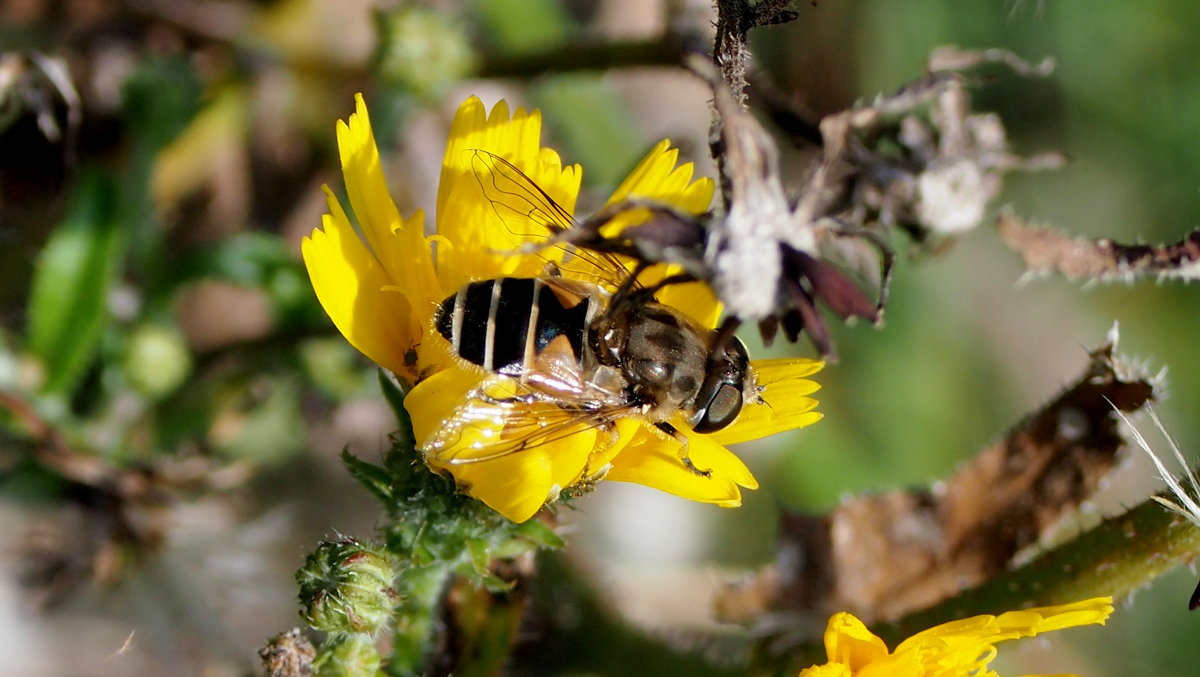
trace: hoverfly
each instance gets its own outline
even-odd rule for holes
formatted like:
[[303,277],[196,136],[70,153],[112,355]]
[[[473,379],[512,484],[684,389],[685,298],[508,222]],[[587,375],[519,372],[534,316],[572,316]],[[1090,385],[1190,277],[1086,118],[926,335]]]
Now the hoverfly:
[[[733,423],[745,403],[762,401],[745,346],[734,336],[719,336],[679,310],[656,301],[655,292],[682,278],[669,277],[647,287],[638,280],[649,265],[611,253],[565,245],[554,236],[580,227],[573,217],[514,165],[488,151],[472,150],[476,178],[496,213],[514,235],[528,243],[531,234],[517,232],[524,228],[544,235],[545,246],[570,261],[574,277],[565,277],[549,256],[544,274],[534,277],[506,277],[469,282],[440,303],[433,320],[434,330],[449,343],[452,354],[496,376],[473,389],[422,451],[448,464],[465,464],[498,458],[594,428],[615,443],[619,418],[636,417],[680,442],[680,461],[693,472],[706,476],[709,471],[695,467],[688,458],[686,436],[669,421],[682,413],[692,432],[713,433]],[[503,434],[473,435],[472,429],[503,423]],[[461,454],[465,438],[471,438],[470,454]]]

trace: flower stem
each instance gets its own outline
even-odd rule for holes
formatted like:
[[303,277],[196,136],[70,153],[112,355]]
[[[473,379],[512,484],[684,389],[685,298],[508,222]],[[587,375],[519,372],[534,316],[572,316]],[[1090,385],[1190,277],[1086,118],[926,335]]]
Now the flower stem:
[[918,631],[953,619],[1026,607],[1060,604],[1098,596],[1110,595],[1118,599],[1143,586],[1175,567],[1200,555],[1200,530],[1181,516],[1169,511],[1151,498],[1125,513],[1109,519],[1073,540],[1045,553],[1026,565],[924,611],[912,614],[880,630],[885,640],[894,641]]
[[408,568],[401,574],[397,587],[403,591],[404,599],[396,611],[396,623],[390,660],[389,673],[393,675],[415,675],[423,673],[435,620],[438,616],[437,609],[442,591],[451,572],[450,568],[441,563],[435,563],[430,565]]

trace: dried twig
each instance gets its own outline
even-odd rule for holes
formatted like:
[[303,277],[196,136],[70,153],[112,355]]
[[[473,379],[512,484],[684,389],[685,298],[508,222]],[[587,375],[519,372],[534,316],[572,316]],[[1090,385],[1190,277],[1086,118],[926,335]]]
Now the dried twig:
[[718,16],[713,54],[713,60],[718,67],[725,82],[737,103],[744,108],[745,102],[746,77],[750,66],[750,53],[748,45],[748,34],[751,29],[762,26],[782,24],[794,20],[799,14],[787,8],[793,0],[762,0],[753,4],[748,0],[716,0]]
[[1190,280],[1200,279],[1200,230],[1191,233],[1178,242],[1162,245],[1122,244],[1107,238],[1092,240],[1077,238],[1049,229],[1032,226],[1010,214],[1004,214],[998,221],[1000,235],[1006,244],[1021,255],[1029,272],[1036,274],[1058,273],[1070,279],[1102,282],[1119,281],[1131,282],[1144,277]]
[[1200,555],[1200,530],[1186,518],[1163,508],[1155,496],[1120,515],[1104,520],[1101,524],[1011,572],[1006,572],[978,587],[933,607],[908,616],[880,629],[882,635],[894,641],[936,624],[981,613],[994,613],[998,610],[1065,603],[1102,595],[1124,598],[1143,588],[1160,576]]
[[[802,183],[790,192],[781,178],[776,143],[744,108],[744,50],[736,50],[738,31],[719,32],[715,59],[722,70],[720,79],[702,64],[693,62],[691,67],[713,86],[716,116],[713,146],[720,174],[724,211],[708,223],[703,275],[733,314],[725,329],[744,321],[756,322],[768,343],[781,325],[790,341],[805,330],[823,355],[833,353],[831,337],[817,309],[818,300],[843,319],[860,318],[881,322],[893,260],[882,233],[890,226],[902,227],[921,243],[971,229],[982,220],[989,203],[998,195],[1003,174],[1014,169],[1039,169],[1061,165],[1062,157],[1052,153],[1024,159],[1009,152],[1003,125],[997,116],[972,113],[967,78],[956,70],[993,62],[1005,64],[1024,75],[1045,75],[1053,66],[1049,61],[1033,66],[1002,50],[968,51],[944,47],[930,56],[930,74],[892,94],[824,118],[819,125],[823,154]],[[719,4],[721,25],[738,27],[747,23],[739,4]],[[871,301],[855,279],[879,288],[877,300]]]
[[[986,448],[945,482],[923,491],[900,491],[854,498],[822,516],[788,515],[782,528],[780,562],[748,587],[772,609],[817,618],[838,610],[850,610],[868,623],[892,620],[943,601],[963,589],[985,582],[1004,572],[1019,551],[1036,543],[1060,520],[1093,493],[1114,464],[1124,443],[1113,407],[1125,412],[1136,411],[1157,395],[1158,381],[1114,358],[1115,337],[1092,352],[1089,367],[1075,383],[999,441]],[[723,600],[724,608],[751,609],[736,591]]]
[[121,578],[129,561],[154,552],[163,544],[171,523],[171,510],[180,489],[217,490],[244,482],[250,471],[246,464],[215,468],[207,459],[160,458],[158,462],[124,467],[74,443],[52,423],[41,416],[29,402],[11,393],[0,391],[0,408],[8,411],[27,437],[34,461],[64,480],[62,492],[69,505],[78,508],[80,521],[30,532],[24,555],[30,562],[30,582],[36,585],[43,604],[54,604],[86,577],[102,584],[111,584]]

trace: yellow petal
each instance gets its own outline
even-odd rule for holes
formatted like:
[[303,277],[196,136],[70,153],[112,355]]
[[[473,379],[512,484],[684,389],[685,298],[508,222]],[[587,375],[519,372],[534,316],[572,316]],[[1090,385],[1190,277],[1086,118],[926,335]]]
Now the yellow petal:
[[457,288],[471,280],[507,276],[533,276],[541,273],[546,263],[546,257],[513,254],[523,245],[549,237],[548,220],[566,227],[573,213],[581,176],[578,166],[563,167],[556,152],[540,146],[541,117],[538,111],[527,113],[519,108],[512,116],[503,100],[486,116],[480,99],[472,97],[461,105],[452,124],[439,186],[437,216],[439,234],[450,242],[455,255],[449,259],[439,257],[438,272],[445,288]]
[[514,522],[523,522],[533,517],[544,504],[557,497],[558,492],[574,484],[578,479],[596,442],[596,430],[582,430],[560,440],[483,462],[442,467],[450,472],[463,490]]
[[412,328],[416,325],[411,308],[403,295],[382,291],[389,282],[383,270],[354,231],[339,204],[326,187],[331,214],[323,216],[323,230],[316,230],[302,242],[302,255],[316,294],[322,306],[340,331],[353,346],[373,361],[398,374],[414,377],[413,365],[406,364],[405,355],[416,342],[420,334],[412,334]]
[[[656,294],[656,299],[663,304],[679,310],[705,328],[712,329],[717,326],[722,310],[722,305],[705,282],[693,282],[691,283],[669,285]],[[656,282],[653,275],[649,274],[641,280],[647,287]],[[678,266],[666,267],[668,275],[681,270]]]
[[392,281],[412,297],[441,301],[440,288],[433,287],[433,267],[428,245],[423,236],[422,220],[419,211],[407,225],[401,217],[389,192],[365,102],[361,94],[356,94],[356,111],[348,120],[337,124],[337,137],[345,184],[351,207],[370,248]]
[[608,200],[608,205],[632,198],[639,198],[669,205],[691,214],[702,214],[709,208],[714,190],[714,182],[706,176],[692,183],[694,164],[688,163],[677,166],[679,149],[671,148],[669,140],[663,139],[639,163],[619,186]]
[[336,127],[338,144],[343,174],[351,208],[358,220],[370,248],[377,256],[386,251],[386,238],[400,222],[399,213],[390,197],[364,99],[361,94],[356,94],[356,112],[349,117],[348,122],[339,121]]
[[688,457],[696,469],[710,472],[707,477],[687,468],[681,458],[681,447],[677,441],[665,437],[646,426],[614,459],[606,479],[643,484],[691,500],[717,504],[723,507],[738,507],[741,503],[740,487],[755,489],[758,483],[743,462],[730,451],[704,436],[692,433],[681,424],[675,426],[688,438]]
[[803,358],[783,358],[770,360],[760,360],[752,362],[759,385],[765,389],[761,392],[762,403],[746,403],[734,424],[707,436],[718,443],[726,445],[760,438],[780,432],[810,425],[821,419],[822,415],[812,410],[818,405],[816,400],[808,396],[819,389],[819,384],[804,377],[819,371],[824,365],[822,361]]
[[1024,637],[1033,636],[1040,633],[1087,624],[1103,624],[1112,612],[1111,597],[1099,597],[1075,603],[1007,612],[999,616],[983,615],[954,621],[931,628],[916,634],[902,642],[897,649],[897,653],[932,640],[947,642],[965,640],[977,643],[989,643]]
[[[712,200],[715,185],[709,177],[691,181],[694,171],[692,162],[677,166],[678,150],[670,147],[670,140],[662,140],[644,157],[608,200],[609,205],[633,198],[668,205],[687,213],[697,215],[706,212]],[[705,283],[693,283],[685,285],[671,285],[657,295],[658,300],[683,312],[707,328],[716,327],[722,307]],[[622,214],[605,225],[603,232],[609,235],[619,234],[624,228],[644,221],[649,214],[643,210],[634,209]],[[652,286],[664,278],[682,272],[680,266],[656,266],[642,274],[639,281],[645,286]]]
[[417,448],[422,450],[428,446],[447,419],[451,418],[460,402],[471,390],[479,385],[485,376],[481,370],[456,365],[435,373],[417,384],[405,397],[404,405],[410,416]]
[[589,473],[597,473],[612,463],[613,459],[643,432],[644,423],[639,419],[634,417],[624,417],[614,422],[615,430],[607,444],[600,444],[589,459]]
[[489,407],[476,396],[483,391],[492,401],[528,392],[507,377],[483,374],[478,370],[465,367],[456,367],[441,371],[420,382],[405,399],[405,406],[412,418],[417,445],[430,466],[450,473],[462,489],[513,521],[522,522],[530,518],[549,500],[580,479],[597,444],[598,431],[583,424],[563,431],[562,435],[536,445],[507,452],[496,452],[495,442],[512,438],[521,439],[536,430],[536,422],[563,411],[548,403],[517,405],[513,408]]
[[1114,610],[1111,597],[1099,597],[1063,605],[1033,608],[1018,612],[1009,612],[998,616],[998,623],[1003,627],[1011,629],[1017,619],[1009,614],[1032,614],[1038,618],[1034,621],[1022,619],[1027,625],[1023,630],[1030,635],[1071,627],[1093,624],[1104,624]]
[[828,661],[845,665],[853,671],[857,671],[869,664],[887,656],[889,652],[883,640],[871,633],[861,620],[849,613],[841,612],[830,617],[824,636],[824,641]]
[[799,677],[853,677],[848,667],[844,665],[835,663],[829,663],[822,665],[812,666],[804,669],[799,673]]

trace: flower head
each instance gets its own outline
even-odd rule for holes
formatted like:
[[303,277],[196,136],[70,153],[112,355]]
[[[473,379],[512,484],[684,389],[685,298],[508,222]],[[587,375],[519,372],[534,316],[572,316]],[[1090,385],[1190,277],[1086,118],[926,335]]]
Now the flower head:
[[[633,263],[550,247],[527,253],[552,235],[555,222],[569,228],[580,184],[581,168],[563,165],[554,149],[540,147],[540,113],[511,110],[501,101],[489,113],[475,96],[462,103],[453,121],[438,188],[436,234],[425,236],[421,211],[404,220],[390,197],[364,102],[359,95],[355,114],[336,128],[347,195],[361,238],[337,198],[326,188],[329,214],[301,247],[319,301],[345,337],[366,356],[413,385],[405,400],[419,447],[430,467],[451,473],[461,488],[514,521],[524,521],[564,490],[593,484],[599,478],[640,483],[694,500],[730,507],[740,505],[740,488],[758,487],[745,465],[723,445],[811,424],[820,418],[811,395],[819,386],[806,378],[823,365],[803,358],[751,362],[760,394],[745,405],[734,424],[708,436],[694,433],[681,413],[665,422],[687,440],[685,446],[638,416],[589,419],[536,392],[523,379],[487,370],[460,357],[436,326],[438,306],[471,282],[503,278],[538,278],[552,268],[556,276],[612,294]],[[655,146],[616,190],[609,204],[633,198],[664,204],[685,213],[703,214],[712,199],[713,182],[706,178],[692,181],[692,164],[677,165],[677,152],[664,141]],[[716,326],[722,308],[704,284],[667,285],[655,298],[709,331]],[[672,272],[659,265],[637,279],[647,286]],[[516,444],[537,435],[537,444]]]
[[890,652],[883,640],[871,633],[861,621],[849,613],[837,613],[829,619],[824,639],[828,662],[802,670],[799,677],[957,677],[961,676],[996,677],[987,667],[996,655],[995,643],[1075,626],[1104,623],[1113,610],[1111,597],[1103,597],[1070,604],[1006,612],[998,616],[982,615],[951,622],[922,631],[903,641],[894,651]]

